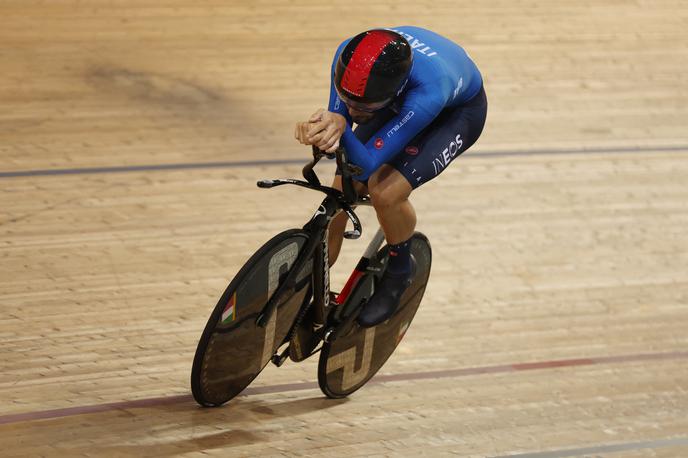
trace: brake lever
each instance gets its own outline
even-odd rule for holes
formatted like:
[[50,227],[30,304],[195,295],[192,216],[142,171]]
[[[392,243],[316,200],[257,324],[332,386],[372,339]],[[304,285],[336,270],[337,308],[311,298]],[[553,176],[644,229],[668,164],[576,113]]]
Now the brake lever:
[[347,231],[343,233],[344,238],[349,239],[357,239],[361,237],[362,231],[362,226],[358,217],[350,206],[344,202],[340,202],[343,210],[347,215],[349,219],[352,223],[355,228],[351,231]]

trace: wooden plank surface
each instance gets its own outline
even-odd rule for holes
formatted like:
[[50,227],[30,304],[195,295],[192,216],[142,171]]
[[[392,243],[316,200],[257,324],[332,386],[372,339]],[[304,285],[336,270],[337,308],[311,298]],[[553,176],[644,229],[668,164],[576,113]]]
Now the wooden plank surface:
[[[561,457],[593,446],[599,456],[688,456],[688,343],[688,27],[688,6],[680,1],[445,2],[274,2],[102,1],[5,1],[0,4],[0,360],[0,444],[4,456],[448,456],[505,456],[551,451]],[[432,277],[422,307],[403,343],[375,381],[347,400],[325,400],[315,386],[317,361],[267,368],[246,395],[219,409],[198,409],[188,395],[190,366],[197,340],[217,296],[251,253],[277,231],[304,224],[321,197],[302,189],[257,190],[257,179],[298,176],[301,166],[273,164],[41,176],[30,171],[306,158],[307,151],[292,140],[293,124],[326,103],[330,58],[340,40],[368,27],[405,23],[427,26],[464,44],[484,73],[490,106],[487,128],[478,144],[439,178],[413,193],[421,230],[429,236],[434,252]],[[341,285],[366,243],[347,241],[332,280]],[[366,238],[374,233],[375,217],[369,209],[361,209]],[[603,448],[630,443],[623,453]],[[28,176],[1,177],[2,172],[23,172]]]

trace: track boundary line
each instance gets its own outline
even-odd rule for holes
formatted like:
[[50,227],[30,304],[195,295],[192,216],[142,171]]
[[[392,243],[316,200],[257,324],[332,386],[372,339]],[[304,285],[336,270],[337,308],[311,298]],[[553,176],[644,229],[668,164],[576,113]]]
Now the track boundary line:
[[[280,159],[270,160],[201,162],[137,165],[127,166],[89,167],[61,169],[42,169],[0,172],[0,178],[13,178],[47,176],[82,175],[116,173],[127,173],[203,169],[236,168],[258,166],[303,165],[307,160],[308,155],[298,158]],[[588,147],[573,149],[540,149],[505,151],[482,151],[475,154],[467,153],[464,158],[475,159],[495,157],[588,154],[616,154],[639,153],[684,152],[688,153],[688,145],[675,145],[673,146],[601,147]]]
[[675,437],[675,438],[651,440],[646,441],[599,445],[582,448],[557,450],[542,452],[522,453],[494,456],[489,458],[562,458],[576,456],[586,456],[594,454],[619,452],[620,451],[629,451],[645,449],[652,449],[664,447],[681,446],[688,446],[688,437]]
[[[516,372],[608,364],[681,359],[688,359],[688,351],[661,353],[635,354],[581,358],[509,364],[467,368],[384,375],[376,375],[366,385],[394,382],[465,377],[475,375]],[[120,410],[193,402],[192,396],[188,394],[90,405],[4,415],[0,415],[0,425],[47,419],[51,419]],[[318,384],[314,382],[295,383],[246,388],[239,396],[243,397],[264,394],[269,394],[318,389]]]

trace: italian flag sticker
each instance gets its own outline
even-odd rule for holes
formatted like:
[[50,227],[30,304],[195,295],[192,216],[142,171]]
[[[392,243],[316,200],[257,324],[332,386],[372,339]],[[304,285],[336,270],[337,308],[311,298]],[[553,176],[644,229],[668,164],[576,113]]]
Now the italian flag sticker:
[[236,292],[234,292],[227,304],[222,314],[221,321],[224,324],[233,322],[236,318]]

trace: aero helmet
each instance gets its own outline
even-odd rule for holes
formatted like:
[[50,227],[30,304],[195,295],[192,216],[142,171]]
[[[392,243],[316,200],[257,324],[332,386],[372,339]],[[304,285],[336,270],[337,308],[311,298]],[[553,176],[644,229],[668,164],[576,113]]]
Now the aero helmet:
[[407,40],[399,34],[390,30],[382,29],[374,29],[356,35],[345,47],[337,61],[334,79],[336,89],[341,99],[348,105],[363,111],[375,111],[391,103],[402,89],[407,81],[412,66],[413,52]]

